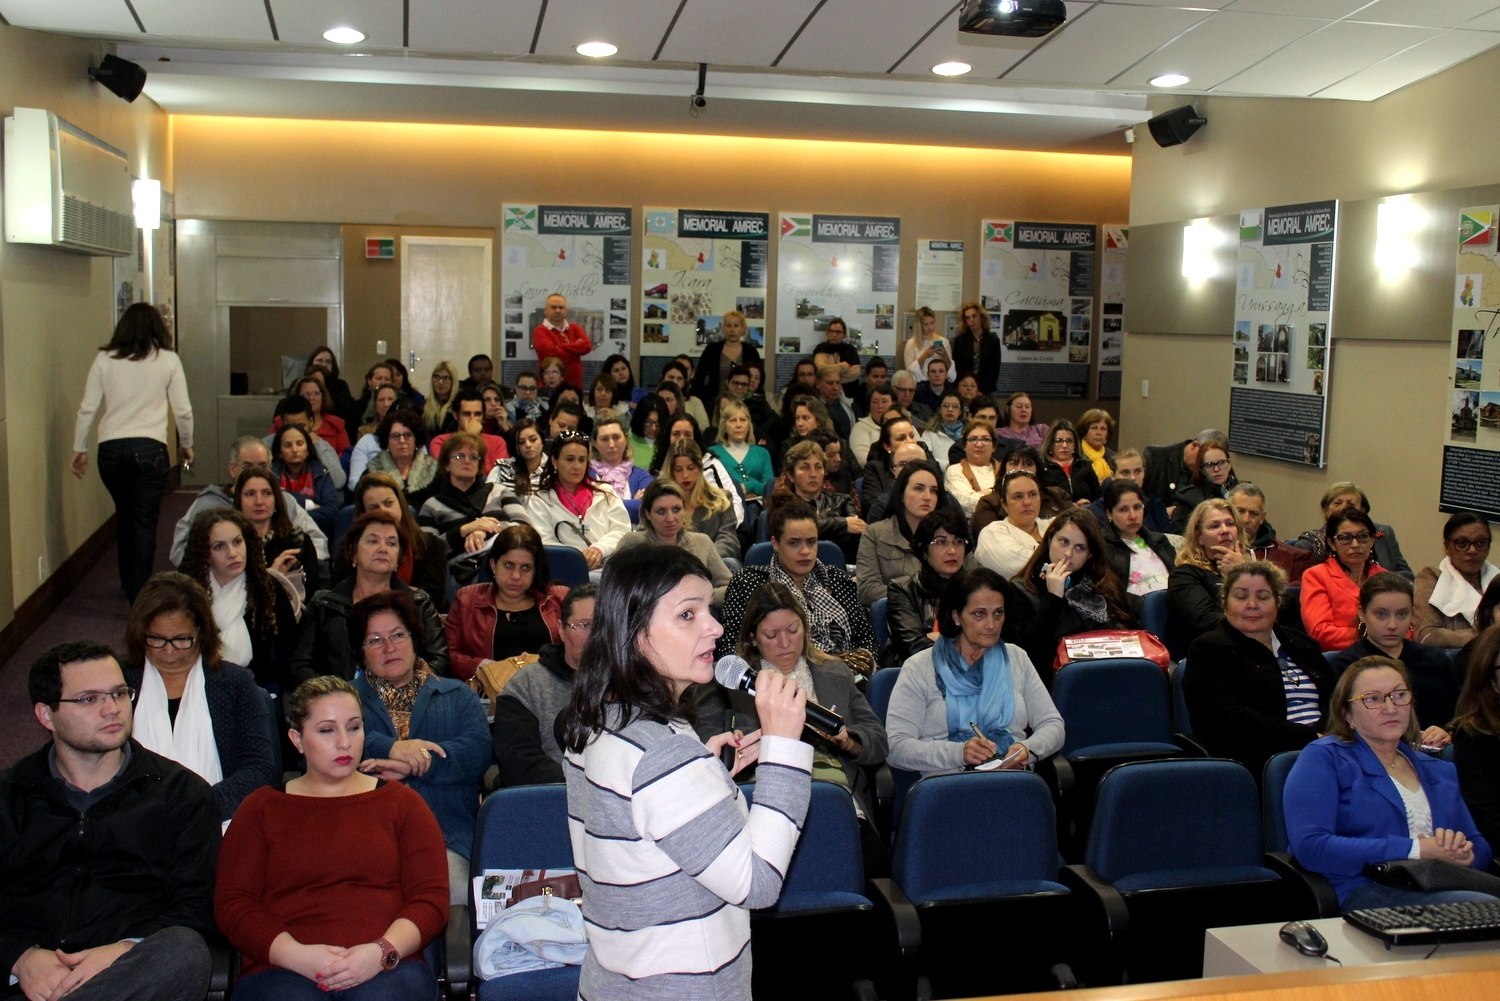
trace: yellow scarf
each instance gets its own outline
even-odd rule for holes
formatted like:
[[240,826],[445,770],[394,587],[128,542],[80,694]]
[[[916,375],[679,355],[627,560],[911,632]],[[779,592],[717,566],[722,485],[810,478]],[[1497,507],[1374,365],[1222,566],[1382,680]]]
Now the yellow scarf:
[[1106,459],[1104,449],[1096,449],[1085,441],[1080,441],[1081,452],[1085,458],[1089,460],[1101,484],[1112,476],[1113,472]]

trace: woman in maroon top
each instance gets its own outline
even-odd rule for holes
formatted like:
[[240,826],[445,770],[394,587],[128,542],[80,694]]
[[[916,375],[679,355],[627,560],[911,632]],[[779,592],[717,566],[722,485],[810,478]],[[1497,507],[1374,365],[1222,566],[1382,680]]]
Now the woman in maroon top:
[[362,708],[355,688],[344,680],[325,675],[302,683],[285,702],[291,740],[307,762],[306,774],[287,783],[285,793],[266,786],[246,798],[223,840],[215,894],[215,922],[242,955],[242,975],[234,994],[245,1001],[317,999],[335,991],[352,1000],[429,1001],[438,991],[434,974],[420,956],[423,946],[441,932],[449,916],[448,872],[444,839],[433,814],[418,794],[400,783],[385,783],[358,770],[364,743]]

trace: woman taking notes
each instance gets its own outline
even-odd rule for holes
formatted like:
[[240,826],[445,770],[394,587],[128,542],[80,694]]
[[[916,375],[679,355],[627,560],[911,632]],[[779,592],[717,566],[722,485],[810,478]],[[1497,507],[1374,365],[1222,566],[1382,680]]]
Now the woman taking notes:
[[564,744],[570,835],[583,894],[582,907],[589,947],[580,976],[579,997],[665,1001],[672,998],[751,998],[750,909],[771,906],[777,899],[809,803],[812,747],[801,742],[806,696],[777,670],[758,678],[755,706],[762,730],[738,739],[736,769],[759,762],[754,807],[748,805],[716,754],[737,738],[725,733],[703,744],[694,733],[683,698],[690,686],[713,680],[715,642],[723,630],[709,612],[711,585],[700,562],[680,548],[642,547],[617,553],[604,568],[589,640],[580,664],[572,700],[560,718]]

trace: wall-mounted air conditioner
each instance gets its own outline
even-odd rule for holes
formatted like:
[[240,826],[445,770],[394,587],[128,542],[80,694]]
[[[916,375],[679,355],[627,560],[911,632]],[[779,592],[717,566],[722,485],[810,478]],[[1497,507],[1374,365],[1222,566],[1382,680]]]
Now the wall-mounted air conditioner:
[[127,256],[136,245],[130,169],[125,153],[43,109],[18,108],[4,122],[4,238],[11,243],[43,244],[96,255]]

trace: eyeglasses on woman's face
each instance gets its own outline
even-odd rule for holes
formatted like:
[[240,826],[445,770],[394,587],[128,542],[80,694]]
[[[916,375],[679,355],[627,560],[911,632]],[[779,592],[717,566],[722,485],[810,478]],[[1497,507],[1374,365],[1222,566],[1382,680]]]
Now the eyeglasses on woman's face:
[[398,646],[410,640],[411,634],[405,629],[396,629],[387,634],[370,634],[364,639],[363,644],[366,649],[375,650],[383,648],[388,642],[394,646]]
[[1355,533],[1340,533],[1334,536],[1334,541],[1341,546],[1367,546],[1373,541],[1373,535],[1366,531]]
[[1413,693],[1407,688],[1399,688],[1383,695],[1376,692],[1367,692],[1347,701],[1359,703],[1369,710],[1379,710],[1385,701],[1389,700],[1392,705],[1398,707],[1403,707],[1411,703]]
[[146,634],[144,638],[145,645],[149,648],[159,650],[165,648],[169,645],[177,650],[185,651],[190,649],[197,643],[197,634],[179,635],[169,637],[151,634]]

